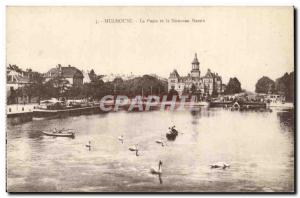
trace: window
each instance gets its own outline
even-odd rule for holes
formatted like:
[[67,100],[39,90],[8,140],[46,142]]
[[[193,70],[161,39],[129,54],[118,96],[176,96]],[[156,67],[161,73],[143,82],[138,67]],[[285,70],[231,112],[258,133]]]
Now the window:
[[22,111],[24,111],[24,107],[22,107]]
[[11,112],[11,108],[9,108],[9,112]]

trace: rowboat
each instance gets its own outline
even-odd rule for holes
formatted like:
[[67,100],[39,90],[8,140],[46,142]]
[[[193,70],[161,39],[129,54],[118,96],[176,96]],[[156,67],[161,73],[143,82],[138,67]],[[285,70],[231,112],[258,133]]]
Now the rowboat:
[[178,135],[178,131],[175,129],[173,129],[167,133],[166,134],[166,138],[170,141],[174,141]]
[[68,130],[63,129],[65,130],[58,130],[46,131],[42,131],[43,134],[48,136],[61,137],[69,137],[74,138],[75,136],[75,132],[74,130],[66,129]]

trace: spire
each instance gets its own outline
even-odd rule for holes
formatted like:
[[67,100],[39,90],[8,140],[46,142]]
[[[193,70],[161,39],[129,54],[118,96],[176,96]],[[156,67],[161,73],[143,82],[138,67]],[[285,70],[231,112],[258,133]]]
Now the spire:
[[197,53],[195,53],[195,56],[193,61],[192,64],[196,64],[199,65],[199,62],[197,57]]

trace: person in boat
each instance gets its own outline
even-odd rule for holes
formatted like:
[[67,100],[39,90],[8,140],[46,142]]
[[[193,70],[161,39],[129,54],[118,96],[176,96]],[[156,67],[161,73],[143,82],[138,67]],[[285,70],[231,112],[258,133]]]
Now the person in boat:
[[57,133],[58,132],[56,128],[54,128],[53,133]]
[[172,125],[171,132],[171,133],[176,134],[177,136],[178,132],[175,128],[175,124],[173,127]]

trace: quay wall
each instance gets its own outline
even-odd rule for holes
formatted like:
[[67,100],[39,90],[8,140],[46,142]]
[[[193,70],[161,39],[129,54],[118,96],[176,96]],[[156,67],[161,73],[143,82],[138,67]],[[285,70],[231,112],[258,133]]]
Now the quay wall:
[[18,116],[19,115],[28,113],[32,113],[36,105],[37,107],[38,103],[32,103],[30,104],[16,104],[6,105],[6,113],[8,117]]

